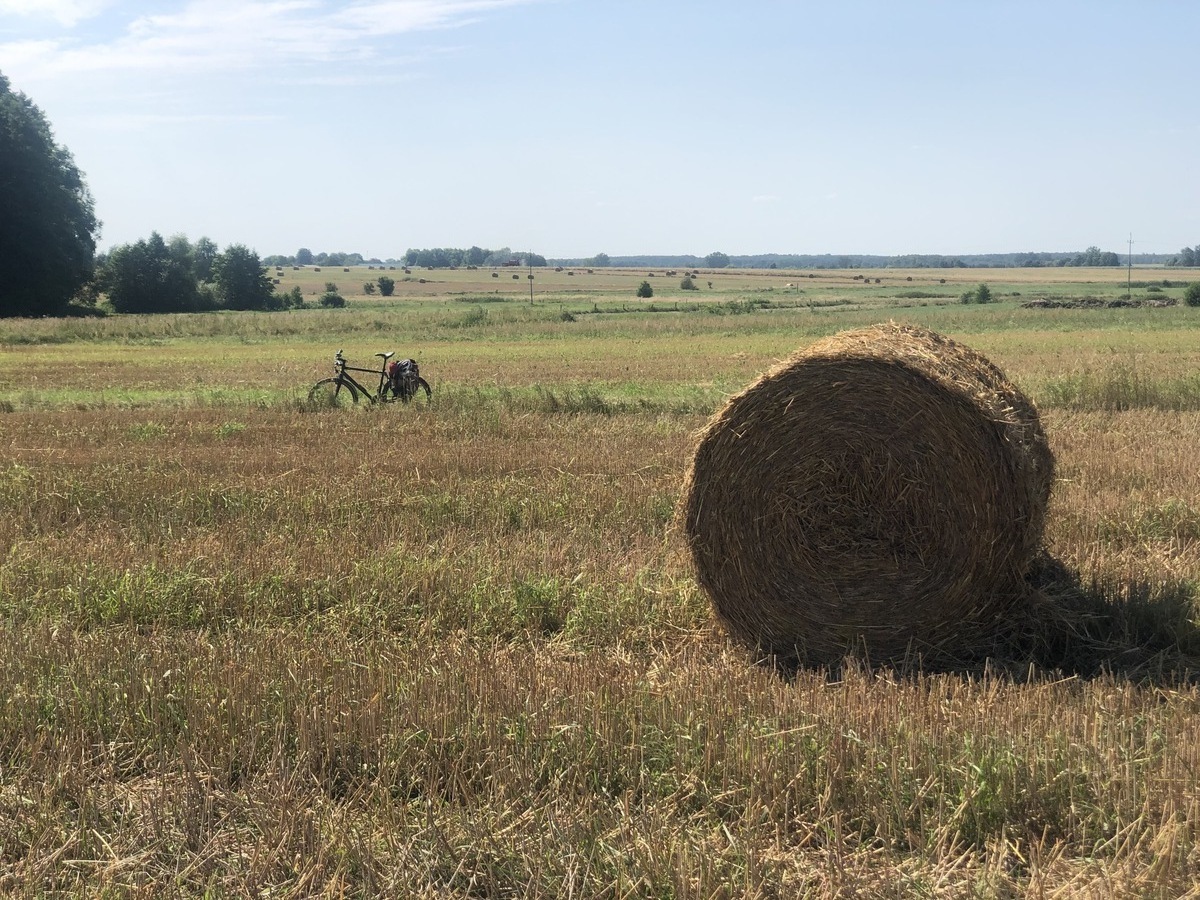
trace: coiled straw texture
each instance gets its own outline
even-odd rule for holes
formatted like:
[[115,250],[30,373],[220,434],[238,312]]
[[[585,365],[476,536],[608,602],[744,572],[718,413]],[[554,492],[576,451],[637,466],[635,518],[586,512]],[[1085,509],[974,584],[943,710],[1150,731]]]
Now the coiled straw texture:
[[709,595],[717,615],[733,636],[769,654],[808,663],[829,663],[852,651],[879,661],[966,651],[989,638],[1027,595],[1025,576],[1040,546],[1055,462],[1033,405],[982,355],[932,331],[907,325],[885,324],[835,335],[798,352],[727,403],[702,432],[685,484],[682,512],[684,528],[700,584]]

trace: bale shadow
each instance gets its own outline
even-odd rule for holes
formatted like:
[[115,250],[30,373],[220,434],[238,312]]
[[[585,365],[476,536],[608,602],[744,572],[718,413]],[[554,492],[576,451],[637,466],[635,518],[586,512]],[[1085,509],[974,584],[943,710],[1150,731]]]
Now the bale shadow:
[[1112,579],[1085,581],[1079,573],[1046,553],[1036,560],[1026,580],[1030,588],[1028,603],[1005,620],[987,644],[971,648],[914,648],[901,659],[877,660],[862,652],[851,651],[839,662],[807,660],[801,653],[793,657],[760,657],[759,662],[774,669],[787,680],[804,671],[823,669],[830,680],[840,680],[848,669],[886,671],[897,677],[942,674],[1001,677],[1017,682],[1040,680],[1048,676],[1090,678],[1109,676],[1137,682],[1165,684],[1200,683],[1200,586],[1191,581],[1123,582]]
[[1085,678],[1108,674],[1132,680],[1191,682],[1200,680],[1200,627],[1197,622],[1197,584],[1188,581],[1124,582],[1113,579],[1083,581],[1078,572],[1045,553],[1036,561],[1027,579],[1032,589],[1028,619],[1008,634],[1000,650],[1007,650],[1004,656],[1033,663],[1039,667]]

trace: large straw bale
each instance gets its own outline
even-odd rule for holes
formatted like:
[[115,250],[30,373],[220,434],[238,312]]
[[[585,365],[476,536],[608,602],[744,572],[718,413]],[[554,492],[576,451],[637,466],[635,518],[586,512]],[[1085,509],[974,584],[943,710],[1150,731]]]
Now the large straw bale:
[[1034,407],[993,364],[973,350],[924,328],[888,324],[837,334],[796,353],[728,402],[702,432],[685,485],[682,519],[699,580],[724,625],[736,637],[771,654],[808,662],[832,662],[847,652],[864,652],[876,660],[968,650],[990,636],[1027,596],[1025,576],[1042,542],[1044,517],[1053,478],[1054,461]]

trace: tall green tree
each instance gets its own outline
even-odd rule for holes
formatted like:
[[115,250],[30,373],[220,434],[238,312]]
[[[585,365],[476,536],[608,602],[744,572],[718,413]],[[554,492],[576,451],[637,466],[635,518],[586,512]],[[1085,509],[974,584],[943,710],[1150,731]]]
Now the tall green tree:
[[705,256],[705,263],[708,268],[724,268],[729,266],[730,262],[730,257],[724,253],[719,251],[715,251]]
[[200,237],[192,248],[193,273],[197,281],[204,283],[210,283],[213,279],[213,267],[219,252],[217,245],[207,237]]
[[0,73],[0,316],[58,315],[66,311],[71,300],[92,277],[96,234],[100,231],[92,196],[69,151],[55,142],[50,125],[40,109],[23,93],[11,91],[9,80]]
[[181,252],[186,240],[174,239],[170,248],[158,232],[152,232],[150,238],[112,248],[97,276],[97,283],[115,310],[122,313],[152,313],[194,311],[201,306],[200,296],[188,257]]
[[229,245],[216,259],[213,266],[214,280],[223,304],[226,308],[241,310],[260,310],[271,308],[274,294],[271,281],[257,253],[240,244]]

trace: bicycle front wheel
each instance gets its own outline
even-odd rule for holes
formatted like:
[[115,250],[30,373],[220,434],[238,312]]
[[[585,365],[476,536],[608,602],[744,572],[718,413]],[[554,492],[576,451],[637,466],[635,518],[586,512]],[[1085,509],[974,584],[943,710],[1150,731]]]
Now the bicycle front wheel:
[[357,390],[350,384],[336,377],[321,380],[312,387],[308,395],[308,401],[311,406],[319,408],[337,408],[350,406],[358,403],[360,398]]

